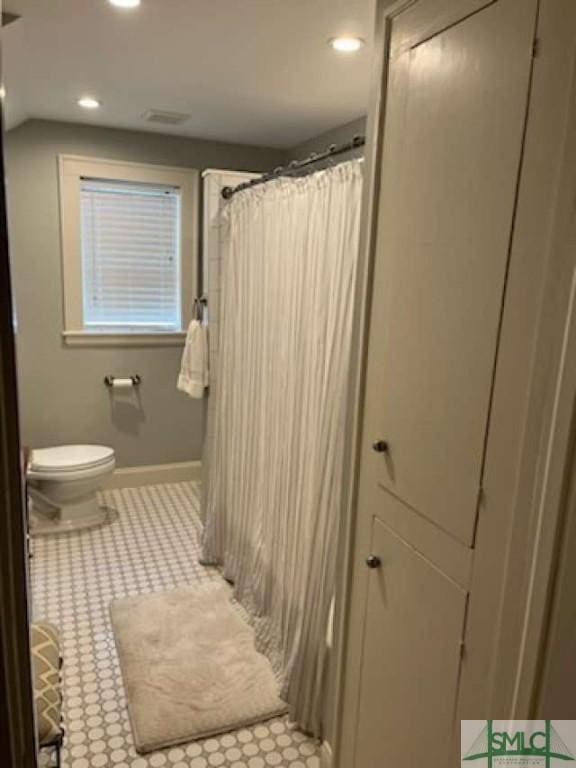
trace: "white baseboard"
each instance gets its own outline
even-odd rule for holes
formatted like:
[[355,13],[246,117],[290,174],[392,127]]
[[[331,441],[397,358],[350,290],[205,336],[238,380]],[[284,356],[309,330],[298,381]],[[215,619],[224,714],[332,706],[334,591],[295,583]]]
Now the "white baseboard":
[[188,481],[197,481],[201,479],[201,461],[196,461],[157,465],[153,465],[123,468],[116,469],[109,477],[103,486],[108,489],[114,489],[136,487],[148,485]]
[[324,741],[321,746],[320,755],[320,764],[321,768],[331,768],[333,760],[333,756],[332,749],[330,745],[327,741]]

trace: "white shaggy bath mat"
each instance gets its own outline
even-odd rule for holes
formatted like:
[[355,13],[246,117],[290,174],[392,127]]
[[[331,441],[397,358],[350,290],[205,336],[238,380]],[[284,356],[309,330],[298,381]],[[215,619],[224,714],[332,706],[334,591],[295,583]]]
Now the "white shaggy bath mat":
[[142,753],[240,728],[275,716],[286,711],[286,707],[279,697],[277,686],[269,660],[255,650],[253,631],[242,619],[230,602],[230,591],[226,584],[218,583],[199,588],[186,588],[116,600],[111,605],[111,615],[127,698],[136,749]]

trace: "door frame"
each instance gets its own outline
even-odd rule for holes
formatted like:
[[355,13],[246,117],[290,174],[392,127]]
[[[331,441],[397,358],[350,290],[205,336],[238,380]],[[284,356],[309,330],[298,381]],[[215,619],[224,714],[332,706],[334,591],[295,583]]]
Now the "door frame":
[[[576,197],[576,135],[575,51],[576,11],[571,0],[539,0],[532,78],[509,273],[486,454],[485,484],[491,491],[483,499],[474,554],[471,597],[456,719],[485,717],[519,719],[535,716],[538,674],[552,584],[554,555],[560,530],[571,445],[576,438],[574,408],[576,397],[576,347],[567,342],[576,329],[574,307],[576,287],[576,219],[572,202]],[[455,4],[449,0],[377,0],[374,68],[369,112],[364,205],[356,300],[355,333],[360,342],[352,362],[347,483],[338,562],[342,563],[335,613],[335,708],[327,730],[332,749],[334,768],[351,768],[359,685],[360,628],[350,627],[352,593],[363,592],[362,585],[354,584],[353,565],[367,554],[355,550],[360,453],[371,296],[386,106],[387,61],[394,18],[409,8],[416,18],[421,7],[435,18],[436,29],[442,29]],[[458,0],[471,14],[499,0]]]
[[[567,108],[566,131],[551,236],[550,266],[547,272],[535,364],[535,385],[532,397],[532,412],[536,411],[543,398],[542,428],[539,443],[527,451],[530,471],[536,468],[537,478],[534,488],[532,525],[529,538],[531,555],[521,581],[513,581],[511,589],[521,582],[527,596],[519,655],[518,671],[514,683],[513,708],[535,715],[538,709],[541,665],[545,656],[551,606],[555,595],[559,549],[573,506],[573,490],[576,453],[576,218],[573,201],[576,195],[576,174],[570,170],[576,167],[576,57],[573,53],[570,67],[566,66],[570,88]],[[572,8],[568,31],[573,37],[576,31],[576,14]],[[523,533],[517,524],[513,544]]]
[[36,744],[30,646],[27,585],[27,537],[24,504],[24,484],[21,460],[19,429],[15,341],[13,326],[13,304],[11,291],[4,157],[4,125],[0,101],[0,681],[0,753],[10,768],[34,768],[36,764]]

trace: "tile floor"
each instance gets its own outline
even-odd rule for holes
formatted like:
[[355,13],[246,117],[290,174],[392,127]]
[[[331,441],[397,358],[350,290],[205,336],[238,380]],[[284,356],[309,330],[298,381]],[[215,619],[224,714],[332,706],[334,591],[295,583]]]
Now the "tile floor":
[[139,757],[133,746],[122,680],[109,617],[109,604],[114,598],[173,588],[185,584],[203,583],[220,577],[215,569],[201,566],[198,561],[200,523],[198,518],[199,488],[195,483],[176,483],[105,492],[105,502],[119,511],[119,519],[110,526],[92,531],[35,539],[31,569],[33,616],[54,622],[60,629],[64,659],[64,710],[66,734],[62,768],[208,768],[212,766],[226,768],[320,768],[316,744],[300,733],[283,717],[253,727]]

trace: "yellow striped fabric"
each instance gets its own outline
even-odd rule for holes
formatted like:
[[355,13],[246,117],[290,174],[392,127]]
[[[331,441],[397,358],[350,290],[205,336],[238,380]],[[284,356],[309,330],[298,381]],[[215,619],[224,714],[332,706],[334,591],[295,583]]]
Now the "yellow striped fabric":
[[61,700],[59,666],[60,660],[58,634],[55,627],[47,623],[41,622],[32,625],[31,630],[32,654],[32,660],[34,679],[34,693],[39,743],[42,747],[53,742],[62,734],[61,721]]

